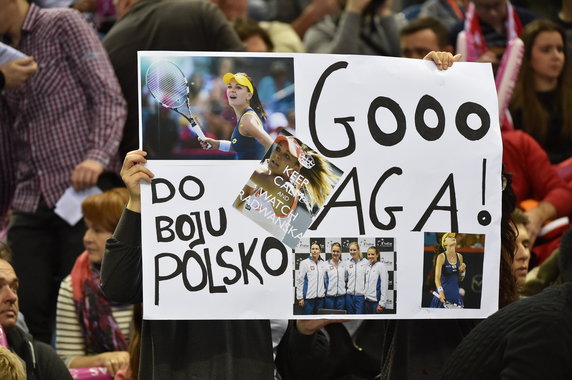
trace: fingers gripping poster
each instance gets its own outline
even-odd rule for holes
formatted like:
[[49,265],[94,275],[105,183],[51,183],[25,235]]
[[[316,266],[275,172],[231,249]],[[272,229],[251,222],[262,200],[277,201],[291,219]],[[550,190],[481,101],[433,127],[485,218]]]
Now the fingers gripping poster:
[[369,318],[484,318],[497,310],[500,260],[501,166],[502,153],[495,86],[490,64],[458,63],[441,72],[432,61],[368,56],[238,54],[182,52],[139,52],[140,103],[140,141],[148,156],[147,167],[155,174],[151,184],[142,184],[142,220],[144,315],[147,319]]

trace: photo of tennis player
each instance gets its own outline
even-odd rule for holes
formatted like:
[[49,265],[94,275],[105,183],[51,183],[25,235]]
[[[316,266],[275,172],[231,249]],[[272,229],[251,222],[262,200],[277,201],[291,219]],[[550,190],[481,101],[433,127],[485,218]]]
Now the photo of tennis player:
[[[142,144],[148,159],[254,160],[259,161],[282,129],[295,134],[295,100],[293,59],[284,57],[217,57],[180,55],[142,56],[139,63],[141,87],[140,102],[141,106]],[[281,88],[274,85],[275,65],[280,67]]]
[[422,301],[422,307],[439,308],[453,308],[457,309],[468,308],[480,308],[481,297],[484,242],[484,236],[475,234],[459,234],[448,232],[444,233],[425,233],[424,273],[426,274]]
[[259,98],[257,88],[252,84],[252,80],[246,73],[226,73],[223,78],[223,82],[227,85],[227,91],[228,103],[233,109],[237,118],[237,122],[232,134],[231,140],[217,140],[206,137],[199,140],[203,149],[215,149],[227,152],[236,152],[236,159],[253,160],[259,160],[263,157],[265,152],[272,144],[273,140],[264,129],[262,121],[268,118]]
[[296,297],[298,304],[302,309],[302,314],[306,315],[315,314],[324,307],[325,293],[325,277],[326,267],[325,263],[321,257],[321,249],[319,244],[315,242],[310,245],[310,256],[299,263],[299,275],[296,281]]
[[386,268],[380,261],[380,255],[378,249],[373,246],[368,248],[367,253],[367,259],[368,263],[365,278],[365,289],[364,293],[365,297],[364,314],[372,314],[381,313],[385,307],[385,303],[388,284],[388,273]]
[[234,207],[242,213],[257,223],[288,246],[294,247],[310,225],[313,218],[323,206],[343,173],[321,155],[317,153],[297,138],[284,132],[276,138],[273,144],[235,200]]

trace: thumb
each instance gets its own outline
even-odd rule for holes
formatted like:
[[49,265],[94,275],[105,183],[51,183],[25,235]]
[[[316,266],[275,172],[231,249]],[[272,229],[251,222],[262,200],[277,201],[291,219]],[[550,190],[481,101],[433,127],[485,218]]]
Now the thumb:
[[453,61],[455,62],[457,62],[462,58],[462,54],[455,54],[457,55],[453,56]]

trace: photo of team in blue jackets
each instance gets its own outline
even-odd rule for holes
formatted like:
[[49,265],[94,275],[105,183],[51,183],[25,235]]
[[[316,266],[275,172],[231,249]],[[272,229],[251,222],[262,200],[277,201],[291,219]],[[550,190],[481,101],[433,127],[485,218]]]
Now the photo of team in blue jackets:
[[294,282],[295,290],[294,313],[298,315],[325,314],[395,314],[396,291],[395,287],[396,259],[395,240],[391,238],[319,238],[311,237],[302,239],[294,250]]

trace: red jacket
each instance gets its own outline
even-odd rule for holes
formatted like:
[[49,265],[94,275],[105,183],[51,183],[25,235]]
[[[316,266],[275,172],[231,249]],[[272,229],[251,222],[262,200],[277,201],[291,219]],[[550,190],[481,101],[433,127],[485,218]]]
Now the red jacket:
[[546,153],[534,139],[522,130],[511,130],[502,133],[503,145],[503,162],[507,172],[513,173],[512,186],[516,194],[518,204],[523,200],[532,199],[549,202],[554,205],[559,217],[566,216],[572,217],[572,188],[560,178],[551,164]]

